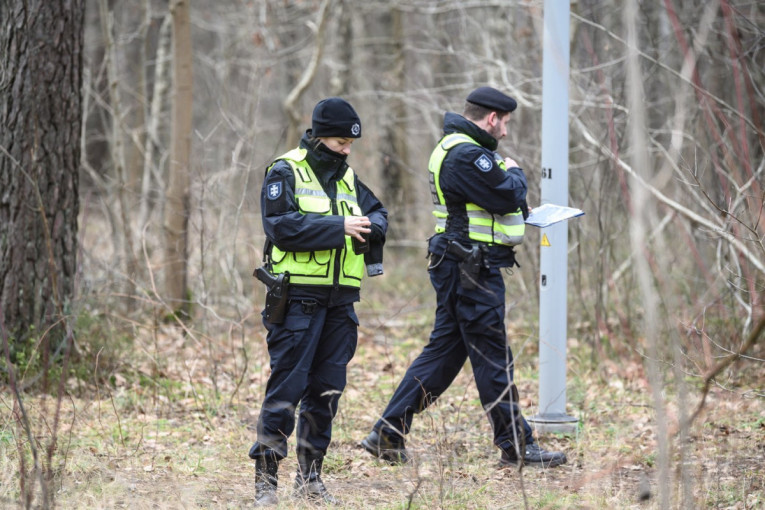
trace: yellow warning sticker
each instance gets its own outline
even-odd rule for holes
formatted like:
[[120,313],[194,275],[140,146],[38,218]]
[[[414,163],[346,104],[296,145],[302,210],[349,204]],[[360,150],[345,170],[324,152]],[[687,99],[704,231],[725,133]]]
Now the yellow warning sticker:
[[541,246],[543,246],[550,247],[551,245],[548,238],[546,234],[543,234],[541,241]]

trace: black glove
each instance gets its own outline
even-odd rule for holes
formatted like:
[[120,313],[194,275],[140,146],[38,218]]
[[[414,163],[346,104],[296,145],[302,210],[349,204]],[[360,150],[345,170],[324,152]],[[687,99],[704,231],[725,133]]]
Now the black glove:
[[375,241],[384,242],[385,238],[385,233],[382,228],[382,227],[372,222],[370,226],[371,231],[370,236],[370,240]]
[[524,220],[524,221],[528,218],[529,214],[529,210],[527,202],[524,200],[521,205],[520,208],[522,212]]

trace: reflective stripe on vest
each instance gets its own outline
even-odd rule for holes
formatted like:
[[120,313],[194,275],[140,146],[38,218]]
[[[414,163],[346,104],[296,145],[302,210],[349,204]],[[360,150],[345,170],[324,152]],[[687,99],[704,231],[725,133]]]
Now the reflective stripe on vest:
[[[364,271],[364,257],[353,252],[351,236],[345,236],[345,249],[338,249],[306,252],[291,252],[283,251],[273,244],[271,251],[271,257],[274,273],[290,272],[290,284],[321,285],[332,285],[336,283],[344,286],[359,287]],[[304,214],[311,213],[326,215],[338,214],[343,216],[362,215],[358,203],[353,170],[349,167],[343,177],[336,185],[336,198],[333,212],[333,202],[323,189],[319,181],[305,159],[306,149],[294,149],[276,159],[288,162],[292,168],[295,179],[295,198],[299,211]]]
[[[503,215],[493,214],[473,203],[466,203],[466,210],[468,221],[468,230],[469,238],[474,241],[511,246],[520,244],[523,240],[525,229],[525,223],[520,208],[514,212]],[[442,138],[432,153],[428,165],[431,194],[434,205],[433,214],[436,220],[435,232],[440,233],[445,232],[448,214],[439,180],[441,168],[448,151],[458,144],[465,143],[480,144],[467,135],[459,133],[452,133]],[[505,161],[499,161],[499,165],[502,170],[506,171]]]

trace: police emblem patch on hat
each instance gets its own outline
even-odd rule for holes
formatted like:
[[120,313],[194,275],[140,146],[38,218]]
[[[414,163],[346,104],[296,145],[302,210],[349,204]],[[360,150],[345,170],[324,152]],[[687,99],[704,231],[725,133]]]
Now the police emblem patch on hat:
[[358,136],[360,132],[361,128],[359,123],[354,123],[351,128],[351,132],[354,136]]
[[267,190],[267,198],[270,200],[276,200],[281,196],[282,192],[282,181],[277,181],[279,182],[269,183]]
[[491,159],[487,155],[483,154],[473,162],[478,168],[481,172],[487,172],[492,169],[493,165]]

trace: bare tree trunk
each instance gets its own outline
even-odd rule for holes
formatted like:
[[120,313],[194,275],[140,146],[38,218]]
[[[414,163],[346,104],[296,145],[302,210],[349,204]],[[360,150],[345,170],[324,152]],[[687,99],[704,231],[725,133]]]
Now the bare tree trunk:
[[[63,382],[69,375],[67,362],[73,346],[69,319],[75,287],[79,200],[79,173],[81,150],[84,1],[59,2],[28,0],[0,3],[0,128],[0,333],[3,355],[3,379],[7,378],[14,395],[13,409],[10,416],[19,429],[15,433],[19,464],[19,498],[26,507],[53,508],[55,495],[53,458],[56,451],[60,405],[63,393]],[[37,430],[26,413],[15,371],[17,361],[27,361],[35,356],[30,352],[30,345],[39,346],[44,392],[51,392],[51,366],[62,358],[57,399],[52,415],[46,416],[44,434]],[[41,495],[41,501],[35,505],[34,498]],[[30,337],[40,340],[29,344]]]
[[[663,394],[662,372],[659,361],[663,338],[661,334],[662,322],[659,291],[655,283],[658,276],[669,272],[659,271],[657,276],[652,270],[650,254],[635,257],[636,271],[641,290],[642,304],[645,311],[644,330],[647,341],[649,358],[646,362],[648,377],[651,384],[656,421],[658,478],[661,482],[658,486],[658,500],[660,508],[669,508],[671,486],[669,464],[670,460],[666,409],[666,401]],[[647,149],[647,125],[644,90],[645,76],[641,71],[638,55],[639,48],[637,0],[629,0],[623,12],[623,20],[627,34],[627,91],[630,116],[629,131],[630,141],[634,151],[634,166],[645,180],[650,181],[653,174]],[[639,186],[634,186],[631,191],[634,211],[630,228],[631,242],[635,252],[642,254],[649,245],[648,234],[651,224],[655,222],[655,209],[646,190]]]
[[84,3],[78,0],[67,3],[33,0],[28,2],[4,2],[0,8],[0,105],[0,253],[0,310],[10,337],[20,344],[31,335],[41,335],[50,326],[59,325],[51,331],[58,342],[63,336],[61,321],[67,313],[73,296],[76,265],[79,168],[80,160],[82,64]]
[[333,96],[343,96],[347,95],[350,89],[350,83],[353,77],[351,70],[353,63],[353,9],[352,0],[339,0],[336,10],[333,13],[339,12],[337,33],[338,40],[336,51],[338,57],[338,61],[333,69],[330,81],[330,91]]
[[[109,9],[106,0],[100,0],[99,4],[103,34],[106,45],[105,56],[107,63],[107,70],[112,123],[111,140],[111,151],[114,175],[117,184],[116,189],[120,215],[122,235],[122,246],[127,275],[122,292],[125,296],[131,296],[134,292],[137,273],[137,261],[134,248],[133,233],[130,220],[129,212],[132,208],[126,195],[130,180],[126,163],[122,111],[122,103],[117,73],[117,62],[114,35],[114,21],[113,14]],[[128,298],[124,303],[129,308],[132,304],[132,300]]]
[[189,167],[191,147],[192,121],[193,104],[192,99],[192,54],[190,20],[190,2],[186,0],[177,0],[171,8],[173,19],[173,89],[171,159],[169,169],[164,220],[165,234],[165,288],[166,296],[174,310],[182,315],[188,316],[190,309],[187,278],[188,239],[187,225],[189,217],[190,171]]
[[172,39],[171,30],[172,19],[169,13],[163,20],[159,31],[155,62],[154,84],[150,109],[147,119],[147,129],[144,156],[144,163],[141,190],[141,197],[139,213],[139,227],[142,228],[147,224],[154,200],[152,196],[152,183],[158,191],[165,188],[161,170],[162,166],[162,145],[160,139],[160,133],[162,125],[162,112],[169,86],[167,72],[167,67]]
[[[414,185],[412,176],[413,170],[405,163],[409,160],[406,124],[407,109],[403,99],[406,87],[404,42],[404,13],[394,5],[390,8],[388,25],[392,51],[390,60],[383,86],[389,93],[387,101],[390,113],[385,118],[386,125],[381,143],[382,169],[385,203],[393,210],[406,210],[407,205],[414,202]],[[391,217],[390,234],[393,239],[405,239],[410,228],[419,224],[416,214],[398,214]]]
[[296,146],[300,139],[300,129],[301,113],[298,104],[300,98],[311,82],[315,75],[322,56],[327,22],[329,10],[329,5],[332,0],[324,0],[321,5],[318,13],[319,21],[316,30],[316,40],[314,44],[314,51],[311,60],[305,69],[298,83],[290,92],[284,102],[284,107],[289,119],[289,123],[286,140],[286,147],[289,148]]

